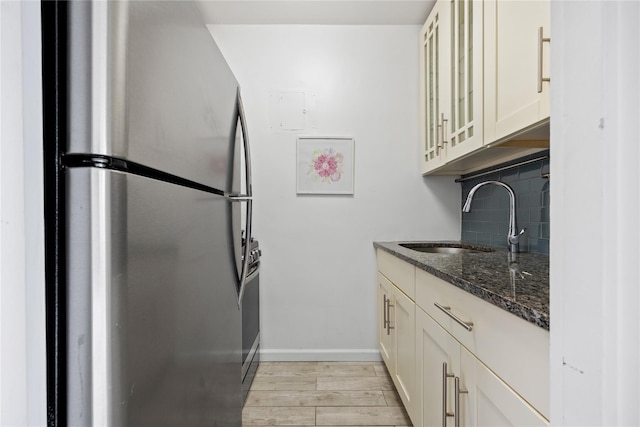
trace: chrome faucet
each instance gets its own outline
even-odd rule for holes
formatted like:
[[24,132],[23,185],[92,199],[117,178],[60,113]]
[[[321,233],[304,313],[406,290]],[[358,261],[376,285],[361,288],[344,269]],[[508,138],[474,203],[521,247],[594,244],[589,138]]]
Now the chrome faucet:
[[520,237],[525,233],[526,229],[525,227],[517,234],[516,219],[516,197],[512,188],[504,182],[491,180],[489,181],[482,182],[476,185],[470,190],[465,203],[462,209],[463,212],[470,212],[472,199],[476,191],[481,187],[488,184],[492,184],[500,186],[504,188],[508,191],[510,200],[510,208],[509,229],[507,239],[509,250],[512,254],[518,252],[518,244]]

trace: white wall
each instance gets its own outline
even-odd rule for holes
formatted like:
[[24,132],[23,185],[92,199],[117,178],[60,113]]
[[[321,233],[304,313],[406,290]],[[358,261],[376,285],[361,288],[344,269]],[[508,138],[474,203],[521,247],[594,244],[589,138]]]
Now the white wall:
[[640,426],[640,278],[640,223],[640,150],[638,141],[640,127],[640,3],[635,1],[581,2],[552,1],[552,38],[551,205],[551,423],[557,426]]
[[44,270],[42,199],[43,195],[41,109],[39,2],[0,1],[0,242],[0,426],[46,426],[45,363]]
[[[261,271],[262,308],[261,323],[263,360],[348,360],[377,359],[375,261],[373,241],[412,239],[460,239],[460,187],[450,178],[421,178],[419,169],[418,82],[418,26],[212,26],[211,31],[240,83],[248,119],[254,169],[255,233],[263,250],[263,267]],[[355,140],[355,194],[351,196],[296,196],[296,133],[279,133],[271,129],[269,91],[281,89],[301,89],[317,93],[317,129],[306,129],[303,134],[354,136]]]

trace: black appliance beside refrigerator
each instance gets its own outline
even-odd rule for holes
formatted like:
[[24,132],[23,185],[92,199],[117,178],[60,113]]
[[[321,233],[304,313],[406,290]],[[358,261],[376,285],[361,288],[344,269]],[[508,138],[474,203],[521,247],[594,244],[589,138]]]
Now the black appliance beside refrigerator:
[[243,302],[245,288],[257,288],[260,251],[251,236],[252,202],[250,159],[244,114],[238,84],[201,18],[197,3],[186,1],[77,1],[64,2],[42,1],[46,229],[48,420],[49,426],[242,426],[243,387],[241,380],[250,369],[243,366],[243,318],[251,317],[249,304]]
[[245,403],[259,364],[260,334],[259,322],[260,312],[259,300],[260,296],[259,277],[259,271],[261,251],[259,248],[258,241],[251,239],[250,246],[249,265],[249,269],[247,281],[242,303],[242,389],[243,403]]

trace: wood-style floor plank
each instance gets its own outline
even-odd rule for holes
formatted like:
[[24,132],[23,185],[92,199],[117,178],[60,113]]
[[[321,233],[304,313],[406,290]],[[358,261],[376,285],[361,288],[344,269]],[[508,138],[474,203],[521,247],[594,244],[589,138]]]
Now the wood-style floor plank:
[[317,377],[317,389],[320,390],[394,390],[393,383],[389,377]]
[[243,426],[263,426],[267,425],[272,426],[276,425],[299,426],[315,426],[315,415],[316,409],[313,407],[249,407],[245,406],[243,413]]
[[247,400],[246,405],[251,406],[386,406],[387,402],[382,391],[378,390],[372,391],[335,391],[331,390],[317,391],[264,391],[252,390]]
[[269,426],[277,427],[411,427],[410,421],[383,362],[262,362],[257,372],[243,412],[243,427]]
[[285,390],[283,391],[304,390],[316,390],[316,377],[277,376],[256,376],[252,384],[251,391],[257,390],[264,391]]
[[355,426],[358,425],[403,425],[410,424],[407,414],[401,407],[318,407],[316,410],[316,421],[318,425],[336,426],[343,425]]

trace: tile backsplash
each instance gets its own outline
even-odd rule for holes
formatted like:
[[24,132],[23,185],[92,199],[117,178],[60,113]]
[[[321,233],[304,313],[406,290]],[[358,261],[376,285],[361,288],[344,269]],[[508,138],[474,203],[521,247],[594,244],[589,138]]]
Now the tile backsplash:
[[[519,248],[520,252],[549,253],[550,230],[549,209],[549,151],[529,156],[461,177],[462,193],[461,207],[471,188],[481,182],[491,180],[503,181],[512,187],[516,195],[516,217],[518,229],[526,228],[527,230],[520,241]],[[478,189],[474,196],[470,212],[462,214],[462,240],[497,247],[508,248],[507,239],[509,219],[509,194],[504,188],[494,185],[487,185]],[[480,173],[483,175],[468,179]]]

